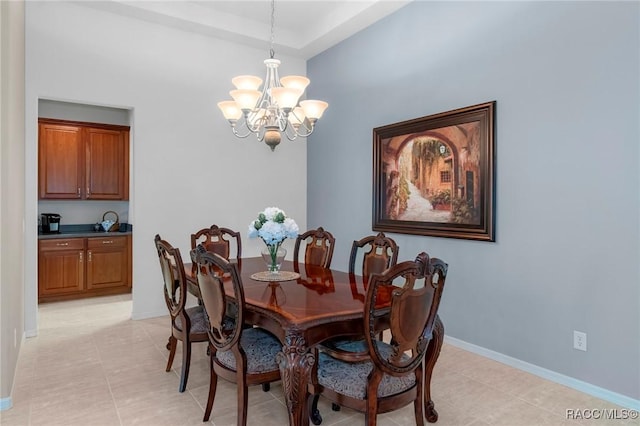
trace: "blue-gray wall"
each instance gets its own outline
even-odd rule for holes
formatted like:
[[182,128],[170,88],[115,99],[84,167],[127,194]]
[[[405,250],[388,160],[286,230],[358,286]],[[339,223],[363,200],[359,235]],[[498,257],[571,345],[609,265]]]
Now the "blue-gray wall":
[[[401,249],[400,260],[410,259],[422,249],[449,262],[450,270],[441,311],[447,335],[634,399],[640,399],[639,141],[640,5],[636,2],[415,2],[309,61],[310,96],[326,100],[331,104],[308,143],[308,227],[323,226],[338,238],[333,265],[345,270],[351,241],[371,233],[372,128],[493,100],[497,100],[497,239],[495,243],[393,234]],[[573,350],[573,329],[588,333],[588,352]]]

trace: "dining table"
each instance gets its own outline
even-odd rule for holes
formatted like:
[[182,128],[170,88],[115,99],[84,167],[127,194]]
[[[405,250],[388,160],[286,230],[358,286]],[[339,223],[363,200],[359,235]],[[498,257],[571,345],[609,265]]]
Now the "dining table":
[[[282,344],[282,350],[277,357],[287,407],[290,426],[307,426],[309,422],[308,403],[307,399],[310,389],[310,374],[316,361],[315,347],[324,341],[341,336],[359,336],[364,334],[364,303],[368,279],[362,276],[328,268],[284,260],[279,273],[268,273],[262,256],[230,260],[237,263],[245,295],[245,321],[252,325],[264,328],[276,336]],[[437,421],[437,415],[430,393],[431,375],[443,344],[444,330],[442,322],[437,318],[424,362],[424,411],[428,422]],[[191,263],[184,263],[189,292],[199,297],[197,277]],[[377,304],[382,314],[379,327],[383,329],[389,325],[384,323],[384,310],[389,311],[391,292],[390,288],[388,293],[378,298]],[[230,279],[226,295],[233,297]]]

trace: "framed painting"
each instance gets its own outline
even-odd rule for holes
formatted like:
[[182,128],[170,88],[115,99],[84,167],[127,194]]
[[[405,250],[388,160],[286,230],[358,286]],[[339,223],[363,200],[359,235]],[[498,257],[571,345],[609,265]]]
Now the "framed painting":
[[373,129],[373,230],[378,231],[486,241],[495,241],[495,114],[496,102],[493,101],[433,115],[379,127]]

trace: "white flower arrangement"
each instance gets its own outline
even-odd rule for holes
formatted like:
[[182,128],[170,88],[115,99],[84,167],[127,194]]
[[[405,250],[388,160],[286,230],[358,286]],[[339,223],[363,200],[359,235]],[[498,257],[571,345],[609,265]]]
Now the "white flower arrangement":
[[249,237],[252,238],[260,237],[267,246],[274,246],[279,247],[286,238],[296,238],[298,234],[299,230],[298,226],[294,220],[286,216],[285,212],[277,207],[269,207],[262,211],[258,216],[249,226]]

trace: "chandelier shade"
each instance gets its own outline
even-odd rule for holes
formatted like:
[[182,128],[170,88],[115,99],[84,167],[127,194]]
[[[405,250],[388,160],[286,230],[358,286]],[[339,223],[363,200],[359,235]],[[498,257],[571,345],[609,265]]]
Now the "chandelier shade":
[[225,119],[230,120],[238,120],[242,115],[242,111],[237,105],[235,101],[223,101],[218,103],[219,108],[222,110]]
[[263,81],[258,77],[253,76],[249,75],[243,75],[241,76],[237,76],[232,79],[232,84],[238,89],[254,90],[258,90]]
[[245,75],[236,76],[232,80],[235,89],[228,92],[233,99],[219,102],[218,106],[229,123],[233,132],[237,137],[245,138],[254,133],[259,141],[264,141],[273,151],[280,142],[283,134],[289,140],[309,136],[315,128],[316,121],[321,117],[328,106],[327,102],[316,100],[301,100],[310,81],[307,77],[291,75],[279,78],[278,71],[280,60],[274,59],[273,42],[275,2],[271,2],[271,41],[270,58],[264,61],[267,71],[264,81],[257,76]]
[[302,94],[308,85],[309,85],[310,81],[308,78],[301,76],[286,76],[279,79],[283,87],[299,90]]

